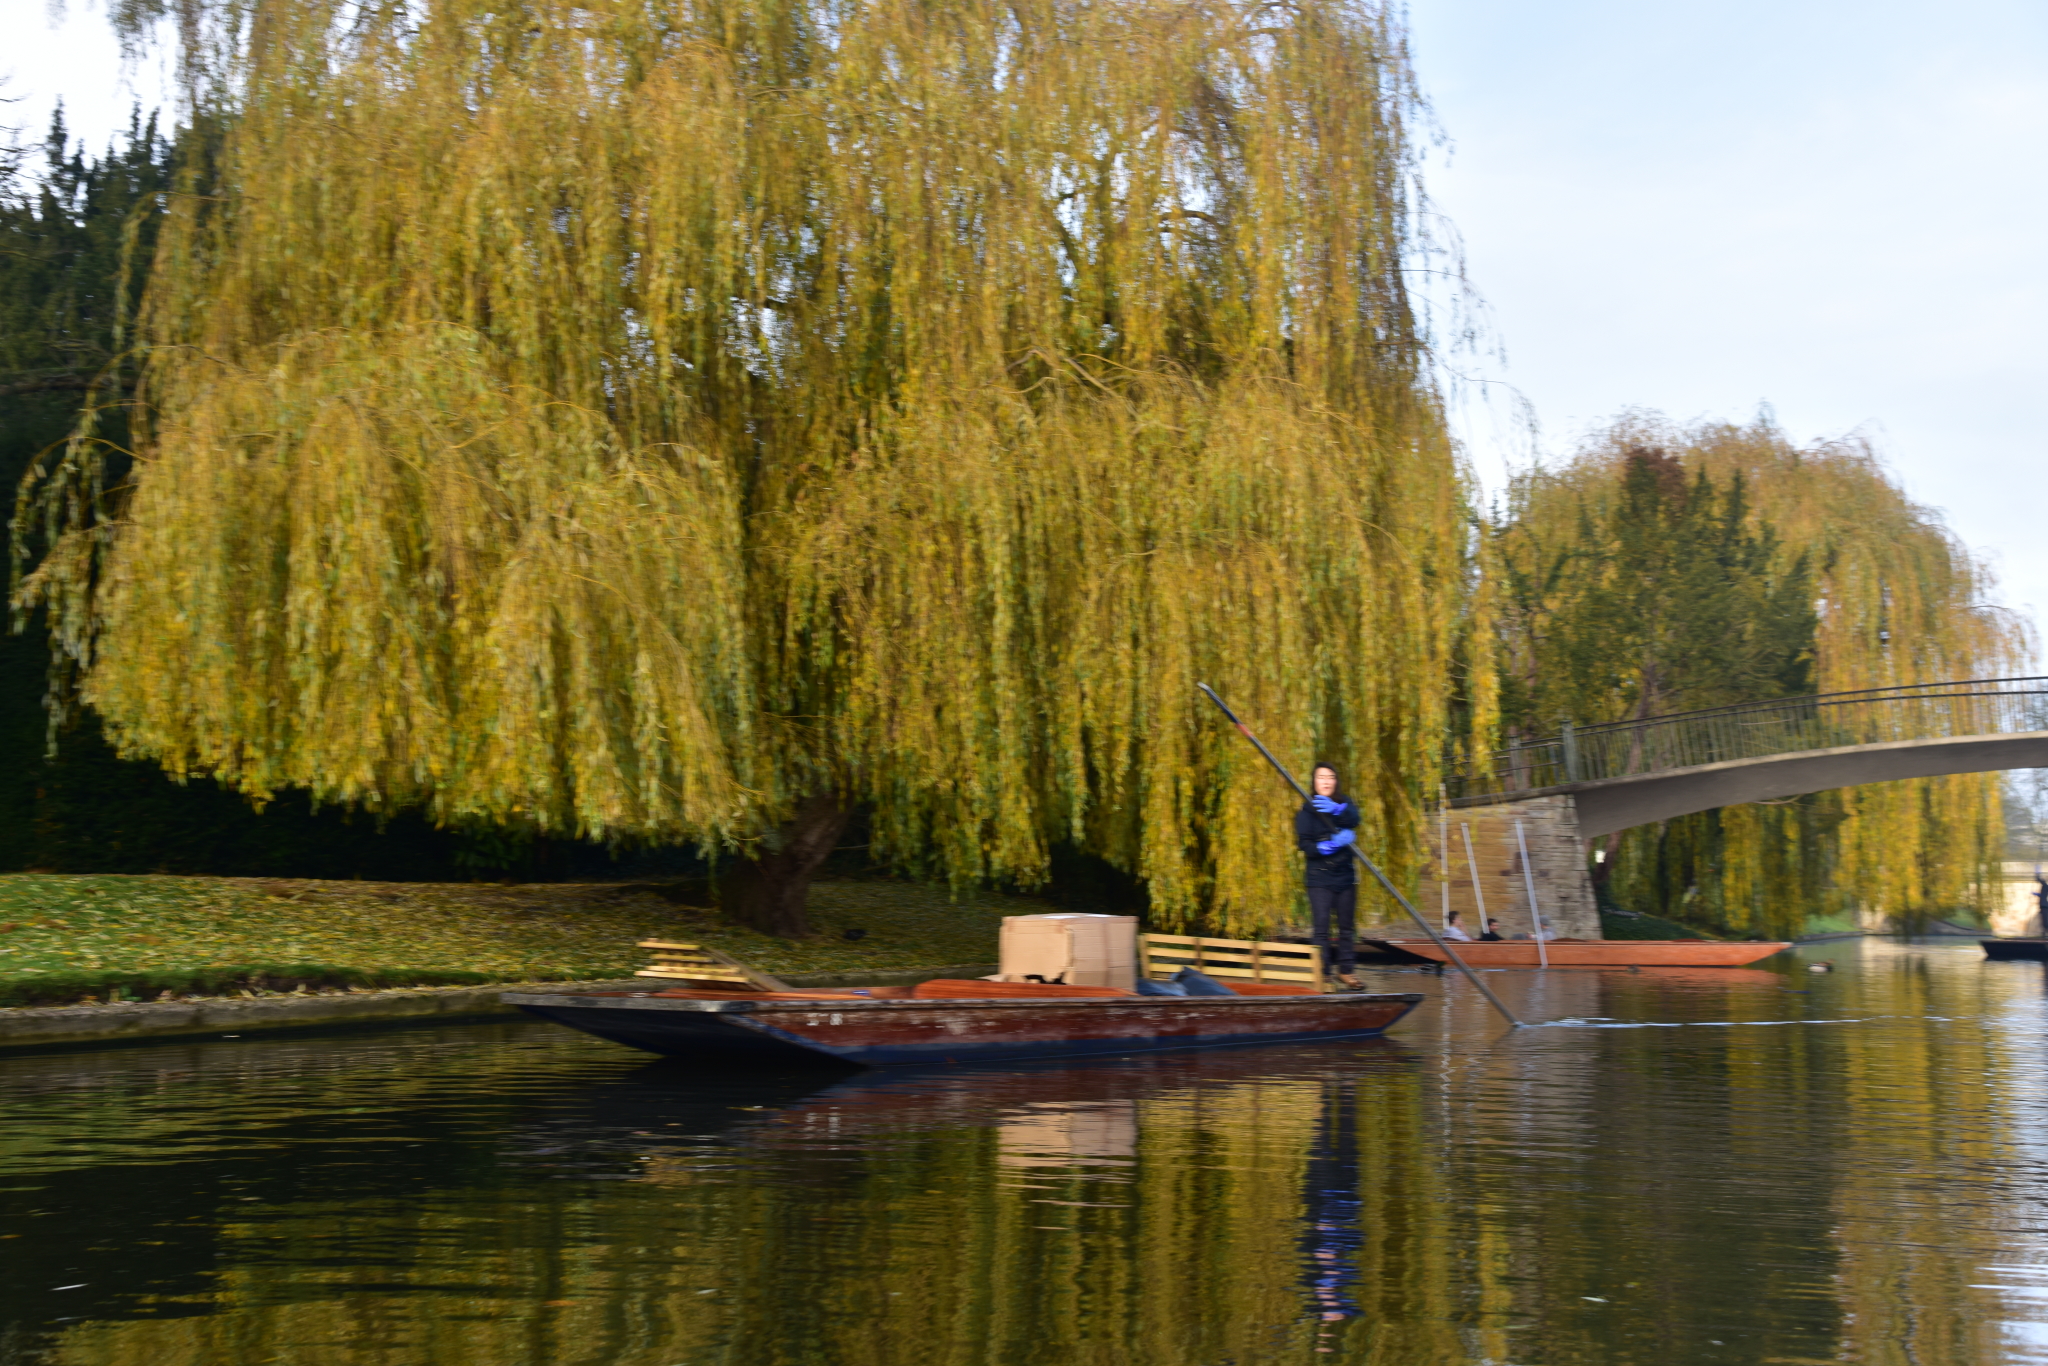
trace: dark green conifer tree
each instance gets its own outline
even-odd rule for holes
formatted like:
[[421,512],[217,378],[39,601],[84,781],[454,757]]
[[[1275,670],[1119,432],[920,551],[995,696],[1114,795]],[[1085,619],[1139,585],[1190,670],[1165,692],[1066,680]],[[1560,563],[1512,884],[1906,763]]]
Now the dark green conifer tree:
[[[288,794],[259,814],[243,796],[205,779],[175,784],[157,765],[117,758],[88,713],[61,730],[53,753],[45,692],[50,661],[46,633],[25,620],[22,633],[0,632],[0,871],[37,867],[69,872],[149,872],[434,878],[497,872],[533,861],[525,845],[497,855],[491,839],[452,840],[413,816],[391,825],[313,810],[303,794]],[[0,486],[12,494],[33,462],[62,448],[88,402],[96,408],[96,436],[110,456],[108,475],[117,479],[125,467],[132,371],[125,364],[123,315],[131,312],[154,248],[176,162],[208,150],[188,128],[175,141],[139,110],[106,150],[95,156],[70,135],[60,106],[42,143],[0,148]]]
[[[1634,719],[1813,691],[1817,619],[1809,557],[1785,554],[1771,522],[1755,513],[1740,469],[1718,479],[1654,446],[1631,444],[1619,464],[1619,487],[1560,516],[1553,508],[1548,524],[1573,526],[1570,536],[1545,535],[1541,518],[1510,521],[1501,540],[1506,654],[1503,684],[1504,719],[1511,735],[1554,734],[1563,720],[1582,725]],[[1722,845],[1720,812],[1705,812],[1636,833],[1634,884],[1655,890],[1649,908],[1665,914],[1699,914],[1698,889]],[[1767,881],[1779,891],[1809,888],[1822,874],[1815,821],[1832,828],[1833,808],[1807,799],[1772,814],[1786,838],[1772,849]],[[1604,840],[1592,874],[1604,900],[1609,900],[1613,840]]]
[[1500,544],[1508,663],[1503,676],[1503,719],[1510,732],[1528,736],[1553,732],[1560,720],[1596,724],[1812,691],[1815,634],[1812,577],[1806,556],[1783,556],[1770,523],[1754,515],[1741,473],[1718,481],[1705,469],[1690,472],[1663,450],[1636,445],[1627,451],[1618,495],[1603,509],[1580,503],[1574,536],[1554,540],[1512,521]]
[[[70,138],[60,106],[40,147],[12,145],[0,159],[0,487],[12,493],[37,454],[64,440],[75,423],[88,386],[114,359],[122,307],[124,246],[132,259],[146,259],[169,177],[171,150],[152,117],[133,116],[126,134],[96,158]],[[46,761],[47,719],[42,703],[49,656],[40,632],[0,637],[0,868],[16,868],[53,859],[38,832],[54,834],[72,770],[59,774]],[[125,434],[118,406],[108,412],[102,434],[118,445]],[[95,735],[80,735],[72,755],[81,760],[98,749]]]

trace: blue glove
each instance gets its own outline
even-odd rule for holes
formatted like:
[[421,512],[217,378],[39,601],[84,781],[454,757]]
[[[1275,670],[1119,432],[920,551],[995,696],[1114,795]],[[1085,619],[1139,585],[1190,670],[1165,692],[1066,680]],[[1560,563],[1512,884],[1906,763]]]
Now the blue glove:
[[1346,809],[1348,804],[1320,795],[1315,795],[1310,798],[1311,805],[1319,812],[1326,815],[1334,815]]
[[1315,847],[1319,853],[1326,856],[1352,844],[1356,837],[1356,831],[1349,829],[1344,829],[1337,832],[1329,838],[1318,843]]

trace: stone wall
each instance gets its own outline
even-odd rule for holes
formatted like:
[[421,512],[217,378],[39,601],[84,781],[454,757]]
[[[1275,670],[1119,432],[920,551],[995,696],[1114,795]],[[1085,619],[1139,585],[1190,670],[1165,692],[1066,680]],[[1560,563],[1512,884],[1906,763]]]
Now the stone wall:
[[[1508,937],[1529,934],[1532,924],[1522,858],[1516,839],[1515,822],[1522,822],[1538,905],[1561,937],[1598,940],[1602,933],[1572,797],[1556,795],[1448,811],[1448,876],[1434,866],[1425,872],[1416,907],[1440,925],[1448,883],[1448,909],[1460,912],[1460,923],[1475,939],[1481,931],[1480,902]],[[1478,876],[1476,889],[1466,855],[1465,836],[1468,826]],[[1432,828],[1432,844],[1437,842],[1443,827]],[[1387,933],[1399,933],[1399,927],[1388,924]]]
[[2029,861],[2008,861],[2003,864],[2003,877],[1994,894],[1994,907],[1990,915],[1992,932],[1999,937],[2027,937],[2042,934],[2035,893],[2037,886],[2035,879],[2037,865]]

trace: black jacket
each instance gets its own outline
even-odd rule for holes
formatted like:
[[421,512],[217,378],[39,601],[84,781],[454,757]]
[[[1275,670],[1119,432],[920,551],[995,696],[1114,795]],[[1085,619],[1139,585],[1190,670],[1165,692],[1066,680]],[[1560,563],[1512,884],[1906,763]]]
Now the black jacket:
[[1304,803],[1296,814],[1295,825],[1298,846],[1306,857],[1305,885],[1311,887],[1350,887],[1356,885],[1355,861],[1349,848],[1341,848],[1326,856],[1316,852],[1316,844],[1330,837],[1332,825],[1355,830],[1359,824],[1358,809],[1348,796],[1339,792],[1332,799],[1345,803],[1341,810],[1327,817],[1319,813],[1312,804]]

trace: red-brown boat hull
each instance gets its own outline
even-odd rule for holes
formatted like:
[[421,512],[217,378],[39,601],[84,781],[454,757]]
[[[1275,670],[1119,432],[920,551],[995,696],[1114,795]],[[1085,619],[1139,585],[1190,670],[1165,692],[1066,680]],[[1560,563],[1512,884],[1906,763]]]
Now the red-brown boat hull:
[[1371,1037],[1383,1032],[1425,998],[1414,994],[1075,999],[925,1000],[743,1000],[609,993],[576,996],[508,993],[501,999],[539,1017],[647,1051],[702,1060],[835,1062],[870,1067],[1101,1055],[1262,1043],[1313,1042]]
[[[1607,940],[1593,941],[1566,940],[1547,943],[1547,955],[1550,966],[1602,966],[1737,967],[1752,963],[1791,946],[1786,942]],[[1534,940],[1509,940],[1496,942],[1470,942],[1453,944],[1458,956],[1469,966],[1491,968],[1541,967],[1538,945]],[[1366,941],[1437,962],[1449,962],[1445,952],[1426,939],[1390,939]]]

